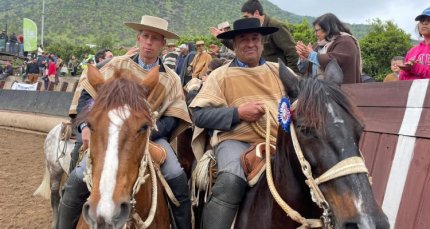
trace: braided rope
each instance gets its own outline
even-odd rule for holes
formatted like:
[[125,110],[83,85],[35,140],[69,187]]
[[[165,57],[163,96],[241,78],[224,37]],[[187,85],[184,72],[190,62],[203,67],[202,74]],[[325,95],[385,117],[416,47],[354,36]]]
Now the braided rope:
[[[265,136],[266,142],[265,141],[266,159],[266,178],[268,183],[269,189],[273,197],[277,203],[284,211],[287,215],[295,221],[302,224],[302,228],[309,228],[322,227],[322,223],[319,219],[315,220],[307,219],[303,217],[296,211],[289,206],[282,198],[279,193],[276,189],[273,179],[272,171],[271,166],[270,143],[270,116],[266,115],[266,132]],[[264,107],[266,113],[270,112],[266,104]]]
[[[148,228],[151,224],[154,218],[156,213],[157,201],[157,191],[158,193],[157,184],[157,178],[154,166],[148,150],[148,147],[146,147],[145,152],[145,157],[149,166],[150,173],[152,185],[152,193],[150,211],[149,211],[147,219],[143,222],[140,216],[135,210],[135,208],[133,208],[132,218],[137,226],[137,228]],[[135,201],[134,198],[135,193],[133,193],[133,200],[131,201]],[[149,145],[149,133],[148,136],[148,142],[147,142]],[[137,192],[140,188],[136,188]],[[136,185],[137,181],[135,185],[136,187]]]
[[89,191],[91,192],[92,190],[93,185],[92,176],[92,163],[90,155],[91,155],[90,147],[88,147],[86,151],[87,156],[86,163],[86,168],[84,172],[84,176],[83,179],[85,182]]
[[[257,122],[253,122],[252,121],[251,126],[256,133],[261,137],[264,139],[266,138],[266,135],[269,135],[271,143],[272,142],[276,142],[276,137],[270,134],[270,127],[271,124],[270,119],[271,118],[276,121],[273,123],[278,124],[276,120],[277,120],[277,118],[273,116],[273,115],[270,111],[267,105],[264,106],[264,107],[266,118],[266,131],[261,125]],[[269,133],[268,131],[267,133],[267,129],[269,129]],[[268,126],[269,128],[267,128]]]
[[156,169],[157,175],[159,179],[160,182],[164,188],[164,190],[171,201],[176,207],[179,207],[180,205],[179,201],[178,201],[174,195],[172,190],[167,182],[159,169]]
[[211,162],[215,162],[216,164],[216,161],[213,150],[209,150],[205,152],[205,153],[202,157],[198,162],[194,170],[193,169],[192,177],[191,182],[192,180],[191,187],[192,192],[191,195],[191,200],[194,206],[198,206],[200,191],[207,191],[205,192],[204,201],[206,202],[209,195],[209,191],[211,183],[212,183],[210,178],[209,176],[211,164]]

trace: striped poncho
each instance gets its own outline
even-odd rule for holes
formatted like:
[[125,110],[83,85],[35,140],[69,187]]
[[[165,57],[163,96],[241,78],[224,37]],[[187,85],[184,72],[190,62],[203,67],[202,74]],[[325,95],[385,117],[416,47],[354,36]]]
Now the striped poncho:
[[[278,104],[281,98],[286,93],[282,84],[279,78],[278,71],[279,68],[277,63],[267,62],[264,64],[253,68],[231,67],[227,64],[217,69],[210,75],[199,93],[190,105],[190,108],[202,107],[237,107],[248,102],[260,101],[266,104],[270,110],[271,128],[271,135],[276,137],[278,124],[277,115]],[[261,142],[265,140],[261,135],[257,133],[250,123],[242,121],[230,131],[226,132],[215,130],[210,142],[212,148],[224,140],[237,140],[252,143]],[[206,138],[204,129],[196,127],[193,134],[192,147],[197,160],[203,155],[206,142]],[[265,115],[257,122],[264,130],[266,126]]]

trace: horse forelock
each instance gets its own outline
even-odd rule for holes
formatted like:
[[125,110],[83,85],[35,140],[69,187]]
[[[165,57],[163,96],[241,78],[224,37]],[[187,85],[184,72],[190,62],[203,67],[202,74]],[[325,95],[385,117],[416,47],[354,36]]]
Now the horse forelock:
[[323,135],[325,134],[324,127],[326,126],[327,116],[331,115],[334,119],[339,118],[333,116],[333,109],[335,109],[331,104],[336,104],[344,110],[352,119],[355,122],[361,127],[361,118],[348,98],[342,91],[340,87],[330,82],[318,79],[311,78],[303,80],[300,93],[298,98],[298,102],[295,113],[296,117],[300,118],[302,126],[308,128],[314,128]]
[[109,110],[117,108],[127,104],[132,112],[139,113],[147,114],[149,118],[150,109],[149,105],[146,101],[148,94],[148,90],[140,83],[138,78],[136,77],[125,74],[119,76],[113,77],[100,87],[97,92],[98,94],[97,98],[94,103],[91,113],[105,112]]

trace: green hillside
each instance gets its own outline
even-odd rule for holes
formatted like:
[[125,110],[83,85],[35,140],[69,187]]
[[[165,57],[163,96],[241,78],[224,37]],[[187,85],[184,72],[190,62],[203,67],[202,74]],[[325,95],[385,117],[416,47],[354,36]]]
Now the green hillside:
[[[241,17],[240,9],[244,1],[220,0],[131,0],[116,1],[112,0],[92,0],[88,1],[78,0],[45,0],[44,43],[48,44],[54,42],[73,44],[79,44],[96,43],[101,40],[111,40],[118,44],[127,46],[132,45],[135,39],[133,31],[124,27],[123,22],[130,21],[138,22],[143,14],[159,16],[166,19],[170,22],[170,28],[181,36],[194,35],[209,35],[209,27],[214,26],[223,21],[227,20],[231,22]],[[37,23],[39,30],[39,40],[42,17],[42,0],[1,0],[0,5],[0,28],[4,29],[7,23],[8,33],[14,32],[18,34],[22,33],[22,18],[29,18]],[[304,17],[284,11],[268,1],[262,1],[266,12],[275,18],[292,23],[300,23]],[[368,25],[353,25],[352,30],[355,35],[360,38],[368,31]],[[308,21],[312,22],[313,18],[308,17]]]

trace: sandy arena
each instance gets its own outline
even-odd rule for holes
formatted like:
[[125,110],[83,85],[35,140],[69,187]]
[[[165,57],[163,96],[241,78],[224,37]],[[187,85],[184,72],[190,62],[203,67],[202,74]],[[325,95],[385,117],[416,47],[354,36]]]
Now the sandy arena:
[[50,201],[39,197],[33,197],[32,194],[36,189],[42,180],[44,169],[44,164],[43,143],[46,135],[23,132],[0,128],[0,228],[50,228],[52,215],[50,205]]

